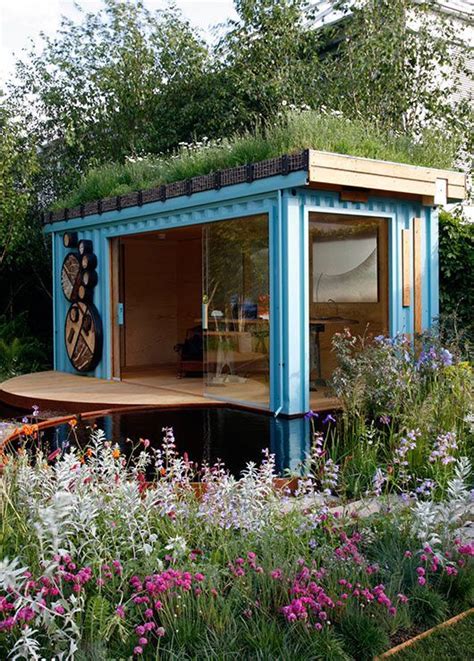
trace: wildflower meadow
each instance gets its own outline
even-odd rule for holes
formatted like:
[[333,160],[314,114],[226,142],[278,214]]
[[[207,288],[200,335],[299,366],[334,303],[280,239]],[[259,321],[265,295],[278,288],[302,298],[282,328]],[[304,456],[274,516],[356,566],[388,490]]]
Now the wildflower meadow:
[[231,475],[223,464],[199,465],[177,452],[172,428],[163,429],[161,447],[139,438],[128,453],[99,429],[91,428],[86,446],[74,443],[75,423],[72,419],[69,446],[48,449],[36,424],[24,424],[15,448],[5,449],[1,479],[0,578],[0,655],[7,659],[371,659],[396,643],[474,605],[474,572],[472,422],[469,416],[471,368],[454,346],[447,348],[429,338],[415,346],[403,339],[378,338],[362,347],[363,340],[343,333],[334,340],[340,366],[334,377],[334,388],[344,403],[341,414],[325,414],[323,426],[316,413],[308,412],[312,428],[311,452],[298,473],[276,482],[275,458],[266,450],[259,465],[249,463],[240,478]]

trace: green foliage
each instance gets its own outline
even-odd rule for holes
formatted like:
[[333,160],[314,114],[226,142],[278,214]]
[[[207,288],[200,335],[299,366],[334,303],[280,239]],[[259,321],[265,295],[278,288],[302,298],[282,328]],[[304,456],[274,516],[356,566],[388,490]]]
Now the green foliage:
[[381,625],[369,616],[362,613],[354,613],[345,617],[341,624],[341,631],[344,637],[346,648],[348,652],[354,658],[361,661],[369,661],[386,649],[389,645],[388,634],[379,626]]
[[36,371],[40,369],[44,366],[46,358],[46,351],[41,341],[31,335],[28,325],[27,313],[23,313],[12,320],[8,320],[4,317],[0,317],[0,380],[12,377],[23,373]]
[[[165,122],[162,113],[166,110],[178,120],[179,110],[167,100],[167,90],[171,85],[180,90],[181,103],[188,102],[189,96],[186,89],[202,71],[208,55],[205,47],[193,30],[174,7],[156,12],[147,11],[142,2],[104,0],[104,8],[96,13],[83,12],[78,24],[64,17],[56,36],[44,36],[41,51],[32,50],[17,66],[17,80],[9,86],[9,99],[44,147],[40,154],[43,182],[43,195],[56,195],[66,187],[70,187],[77,175],[92,165],[109,160],[122,161],[126,156],[146,150],[157,152],[176,144],[178,139],[173,122]],[[193,131],[188,124],[188,135]]]
[[454,49],[452,44],[467,38],[468,26],[464,35],[459,24],[454,22],[450,16],[439,11],[430,0],[415,3],[411,0],[368,0],[362,3],[355,3],[350,0],[342,0],[335,3],[346,17],[333,28],[329,28],[330,44],[323,59],[323,85],[328,106],[341,111],[351,117],[363,117],[396,131],[414,136],[427,124],[438,130],[439,136],[444,131],[448,133],[455,149],[463,145],[468,153],[472,150],[472,131],[474,116],[469,99],[456,100],[455,92],[459,89],[461,75],[472,76],[466,65],[466,53],[463,48]]
[[[473,431],[468,422],[468,416],[472,406],[473,367],[463,358],[464,344],[450,334],[445,333],[444,327],[424,334],[414,344],[404,337],[392,338],[355,337],[348,331],[333,336],[333,347],[339,364],[332,376],[332,387],[342,403],[343,413],[326,439],[327,449],[334,461],[341,466],[341,480],[349,495],[360,495],[373,488],[372,481],[379,466],[385,466],[384,489],[399,488],[405,479],[404,488],[408,488],[409,474],[416,476],[419,484],[423,479],[434,480],[441,491],[445,488],[454,466],[450,459],[445,463],[429,460],[438,438],[447,432],[453,433],[458,451],[468,457],[473,458]],[[409,432],[417,437],[414,447],[404,458],[408,470],[402,468],[395,453]],[[420,485],[412,483],[413,489]]]
[[435,632],[426,638],[403,650],[396,655],[397,660],[402,661],[438,661],[441,659],[450,659],[450,661],[465,661],[472,658],[472,651],[474,648],[474,616],[471,615],[450,626],[439,630]]
[[4,107],[0,105],[0,272],[13,262],[21,265],[29,262],[29,247],[37,240],[38,226],[33,222],[29,213],[32,202],[32,184],[33,178],[37,171],[37,159],[33,144],[19,124],[15,122]]
[[85,202],[188,178],[225,168],[266,159],[310,147],[314,149],[392,161],[439,167],[448,167],[452,165],[452,155],[448,149],[439,150],[439,142],[434,149],[431,132],[427,130],[416,144],[405,136],[399,136],[359,120],[349,120],[339,115],[323,114],[315,111],[285,112],[272,124],[216,142],[203,141],[192,145],[184,145],[171,156],[153,157],[142,159],[131,159],[122,165],[116,163],[93,169],[84,175],[74,191],[54,204],[54,208],[72,207]]
[[440,273],[440,308],[442,313],[456,315],[457,328],[473,341],[474,339],[474,319],[473,315],[474,305],[474,224],[464,221],[460,214],[453,214],[443,210],[439,215],[439,251]]
[[85,614],[84,629],[84,637],[86,640],[99,642],[103,639],[108,626],[112,611],[112,607],[109,601],[101,596],[97,595],[92,598],[88,602]]
[[413,621],[426,627],[431,627],[445,619],[448,611],[448,603],[444,597],[438,592],[433,590],[426,586],[417,586],[411,593],[409,603]]

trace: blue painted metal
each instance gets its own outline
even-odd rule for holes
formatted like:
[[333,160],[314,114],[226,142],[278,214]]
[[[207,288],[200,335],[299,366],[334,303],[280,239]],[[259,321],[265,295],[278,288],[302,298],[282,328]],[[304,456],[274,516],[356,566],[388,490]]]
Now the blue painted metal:
[[304,212],[304,200],[285,191],[283,198],[282,231],[282,283],[283,301],[281,313],[283,330],[281,339],[283,366],[282,372],[283,386],[282,414],[290,415],[300,414],[309,408],[309,339],[308,332],[309,326],[308,307],[307,218]]
[[66,230],[77,230],[81,238],[91,239],[98,259],[98,284],[94,292],[94,302],[102,318],[104,329],[104,345],[103,358],[94,372],[96,377],[111,378],[111,327],[110,238],[219,221],[265,213],[269,219],[270,316],[270,410],[289,415],[301,414],[309,409],[309,262],[308,225],[310,212],[339,213],[384,218],[389,225],[389,326],[391,334],[413,331],[413,305],[405,309],[402,304],[401,229],[412,227],[412,218],[423,218],[422,259],[424,272],[422,303],[424,328],[428,328],[438,313],[438,222],[436,210],[413,201],[382,197],[370,197],[367,203],[341,202],[337,193],[304,188],[306,173],[293,173],[255,182],[156,203],[53,224],[45,230],[53,233],[54,339],[54,365],[57,370],[73,372],[65,351],[63,332],[65,316],[69,305],[61,292],[60,267],[67,251],[62,244],[62,233]]
[[428,248],[430,257],[428,266],[429,266],[427,274],[428,278],[427,288],[428,287],[430,304],[429,317],[425,322],[427,327],[431,326],[439,314],[439,220],[437,208],[425,209],[425,214],[428,216],[429,228],[427,232]]

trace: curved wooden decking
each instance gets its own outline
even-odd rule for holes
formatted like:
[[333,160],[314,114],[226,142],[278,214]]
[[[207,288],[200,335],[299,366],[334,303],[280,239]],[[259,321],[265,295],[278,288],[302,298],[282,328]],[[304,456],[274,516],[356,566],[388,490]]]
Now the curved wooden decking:
[[[227,404],[220,399],[215,399],[204,395],[201,379],[177,379],[167,374],[131,374],[121,381],[113,381],[55,371],[44,371],[15,377],[0,383],[0,401],[9,406],[25,410],[37,405],[43,410],[47,409],[71,413],[81,413],[97,410],[130,407],[141,407],[166,408],[220,406],[238,406]],[[320,394],[312,393],[311,408],[319,411],[339,409],[338,399]],[[238,408],[251,408],[244,405]]]

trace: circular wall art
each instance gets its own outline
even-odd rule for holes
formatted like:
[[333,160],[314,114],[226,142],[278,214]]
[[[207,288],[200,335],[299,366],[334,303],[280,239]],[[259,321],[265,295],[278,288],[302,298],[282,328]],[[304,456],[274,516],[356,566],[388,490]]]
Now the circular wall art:
[[61,282],[63,293],[68,301],[72,301],[76,299],[79,286],[80,286],[82,278],[81,273],[81,266],[79,258],[73,253],[68,253],[63,262],[61,272]]
[[100,359],[102,350],[102,326],[100,316],[93,303],[75,302],[70,307],[66,317],[65,332],[66,349],[70,361],[76,370],[83,372],[91,371],[96,367]]
[[98,276],[96,271],[97,257],[92,251],[93,247],[92,241],[84,239],[78,241],[77,233],[66,233],[63,237],[63,243],[65,247],[77,247],[77,253],[69,252],[64,259],[61,270],[61,283],[63,292],[66,298],[71,304],[66,314],[64,334],[67,355],[74,368],[80,372],[93,371],[101,359],[103,342],[102,337],[102,324],[98,310],[93,304],[93,291],[98,282]]

